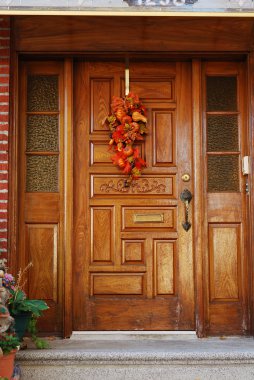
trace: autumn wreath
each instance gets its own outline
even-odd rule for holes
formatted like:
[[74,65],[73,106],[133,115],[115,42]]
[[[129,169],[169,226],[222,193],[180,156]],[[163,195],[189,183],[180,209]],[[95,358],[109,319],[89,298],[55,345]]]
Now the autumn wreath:
[[114,155],[111,157],[114,164],[118,166],[124,173],[129,175],[129,179],[125,181],[126,186],[130,185],[131,181],[140,177],[142,171],[146,166],[146,162],[142,159],[138,148],[133,146],[136,141],[144,140],[144,136],[147,132],[147,124],[146,109],[139,99],[137,95],[133,93],[130,93],[123,98],[113,96],[111,107],[111,114],[106,119],[105,124],[109,127],[110,133],[110,140],[109,142],[110,150],[114,151]]

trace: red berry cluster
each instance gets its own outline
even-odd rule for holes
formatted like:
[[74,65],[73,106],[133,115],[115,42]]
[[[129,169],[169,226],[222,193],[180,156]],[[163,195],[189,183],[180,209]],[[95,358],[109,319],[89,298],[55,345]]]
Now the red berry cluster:
[[114,96],[112,101],[111,108],[112,113],[107,117],[105,124],[110,128],[110,149],[114,151],[115,154],[111,157],[114,164],[119,166],[123,173],[130,175],[130,179],[126,183],[128,186],[132,180],[140,177],[142,171],[146,166],[146,162],[140,157],[139,148],[132,146],[136,142],[144,139],[143,135],[147,133],[147,126],[146,109],[140,101],[138,96],[130,92],[125,98],[116,97]]

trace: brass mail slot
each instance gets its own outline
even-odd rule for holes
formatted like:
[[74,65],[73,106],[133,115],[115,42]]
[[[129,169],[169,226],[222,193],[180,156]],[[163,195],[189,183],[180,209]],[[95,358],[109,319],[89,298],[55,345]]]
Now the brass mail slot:
[[164,214],[134,214],[134,223],[151,223],[149,222],[157,223],[155,222],[161,223],[159,222],[164,222]]

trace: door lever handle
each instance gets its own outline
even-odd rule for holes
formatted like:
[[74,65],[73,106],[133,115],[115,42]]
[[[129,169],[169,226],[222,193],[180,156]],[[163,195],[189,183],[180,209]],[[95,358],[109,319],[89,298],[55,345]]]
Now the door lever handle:
[[189,203],[190,203],[192,199],[192,195],[190,191],[187,189],[185,189],[181,192],[180,197],[181,201],[184,203],[185,207],[185,220],[182,224],[183,227],[186,232],[190,229],[191,225],[191,224],[188,219],[189,217]]

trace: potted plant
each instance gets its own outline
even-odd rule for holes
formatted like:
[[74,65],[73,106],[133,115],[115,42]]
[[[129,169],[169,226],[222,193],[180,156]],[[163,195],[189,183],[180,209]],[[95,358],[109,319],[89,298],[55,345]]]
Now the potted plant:
[[48,309],[46,302],[42,300],[33,299],[29,299],[23,289],[25,284],[24,277],[25,272],[32,266],[31,262],[24,270],[20,270],[17,277],[17,283],[14,278],[11,274],[7,273],[4,274],[3,282],[3,286],[9,290],[10,296],[8,300],[8,305],[10,312],[11,316],[15,319],[15,330],[20,340],[22,340],[25,332],[27,331],[31,333],[31,337],[37,348],[48,348],[48,343],[44,340],[37,337],[37,319],[41,316],[43,311]]
[[9,332],[3,332],[5,333],[0,333],[0,375],[2,378],[11,379],[12,377],[14,366],[14,361],[16,352],[20,344],[18,337],[13,333]]

